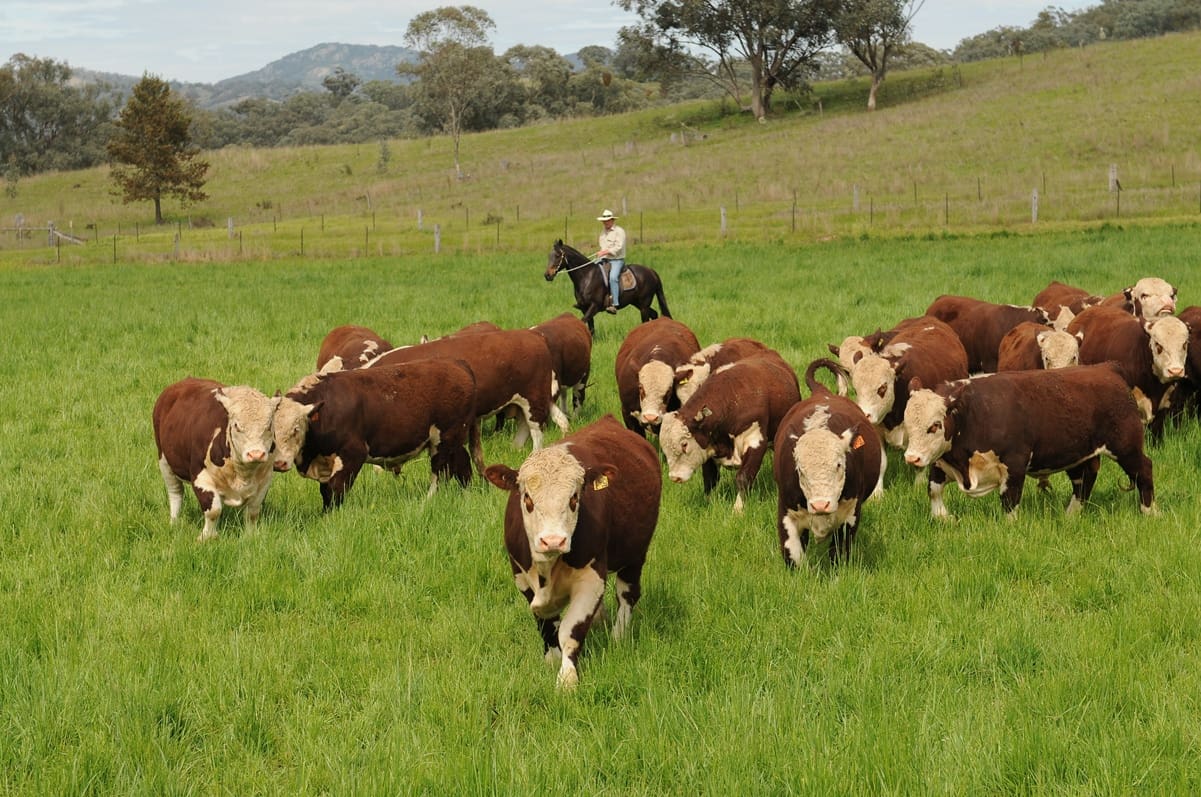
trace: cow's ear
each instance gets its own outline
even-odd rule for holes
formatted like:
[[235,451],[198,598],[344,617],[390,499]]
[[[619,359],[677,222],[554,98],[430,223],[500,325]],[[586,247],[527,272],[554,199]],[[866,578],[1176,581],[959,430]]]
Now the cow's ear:
[[828,350],[837,358],[840,354],[840,347],[833,344],[827,344]]
[[608,488],[616,477],[618,472],[616,467],[611,464],[604,464],[588,469],[585,474],[585,486],[594,491],[598,492]]
[[1083,342],[1084,336],[1083,330],[1078,330],[1075,334],[1075,336],[1079,342]]
[[1044,343],[1050,331],[1041,331],[1036,336],[1036,341],[1041,347]]
[[517,471],[503,464],[494,464],[485,468],[484,474],[488,481],[499,488],[510,492],[516,490],[517,486]]
[[324,400],[320,400],[315,403],[310,405],[306,405],[306,413],[310,423],[319,421],[320,411],[324,404]]
[[919,390],[923,390],[923,384],[920,378],[915,375],[910,381],[908,386],[910,395]]

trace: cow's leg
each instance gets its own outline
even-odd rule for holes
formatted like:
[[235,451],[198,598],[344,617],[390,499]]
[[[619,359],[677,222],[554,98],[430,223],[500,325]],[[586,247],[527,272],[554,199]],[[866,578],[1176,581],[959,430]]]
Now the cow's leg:
[[720,475],[719,465],[713,459],[707,459],[702,466],[702,471],[704,492],[706,495],[717,485]]
[[640,598],[641,592],[640,584],[641,564],[637,567],[628,566],[615,576],[615,588],[618,607],[617,614],[612,630],[613,639],[622,639],[631,621],[633,608]]
[[197,538],[197,542],[204,542],[217,537],[216,526],[222,511],[223,505],[218,494],[193,484],[193,490],[203,513],[204,523],[201,533]]
[[258,521],[265,498],[271,483],[273,474],[269,474],[259,489],[252,495],[248,499],[244,508],[244,526],[252,526]]
[[806,562],[806,552],[811,534],[808,528],[799,528],[792,513],[781,502],[778,506],[778,531],[782,554],[785,564],[792,569]]
[[[331,476],[328,483],[329,491],[328,500],[325,508],[329,510],[331,501],[334,507],[340,507],[343,502],[345,495],[353,485],[366,459],[366,451],[353,450],[344,452],[342,459],[343,466]],[[323,498],[327,497],[324,490]]]
[[[1073,515],[1081,510],[1091,494],[1100,466],[1100,457],[1095,457],[1066,470],[1072,487],[1072,497],[1065,511],[1066,515]],[[1040,487],[1042,482],[1047,477],[1040,477]]]
[[932,464],[928,467],[928,493],[930,500],[931,514],[933,518],[944,520],[953,520],[944,503],[943,496],[945,486],[946,474],[942,469]]
[[1000,496],[1002,508],[1010,519],[1016,518],[1016,513],[1023,492],[1025,480],[1025,461],[1021,459],[1013,459],[1005,463],[1008,471]]
[[1135,449],[1117,459],[1117,462],[1139,493],[1140,510],[1143,514],[1152,515],[1158,515],[1158,510],[1154,501],[1154,492],[1151,460],[1140,450]]
[[181,510],[183,498],[183,481],[176,476],[166,460],[165,456],[160,456],[158,461],[161,474],[165,484],[169,502],[169,519],[172,524],[177,520]]
[[767,444],[765,440],[758,445],[749,448],[743,453],[742,462],[735,476],[737,495],[734,507],[735,514],[741,514],[744,507],[745,498],[759,471],[767,450]]
[[571,587],[570,602],[560,621],[558,632],[558,643],[563,656],[557,679],[558,688],[572,689],[578,682],[577,662],[589,627],[602,602],[605,584],[604,578],[590,566],[579,571]]
[[470,455],[476,469],[477,475],[484,479],[485,464],[484,464],[481,433],[481,424],[477,417],[472,423],[469,435],[470,451]]

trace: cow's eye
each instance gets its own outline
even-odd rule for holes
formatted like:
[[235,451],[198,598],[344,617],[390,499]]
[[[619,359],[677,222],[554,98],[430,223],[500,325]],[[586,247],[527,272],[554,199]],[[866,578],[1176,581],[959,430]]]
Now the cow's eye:
[[681,444],[681,452],[683,453],[687,453],[689,448],[688,445],[687,441],[682,441]]
[[570,511],[575,512],[578,508],[579,500],[578,495],[572,495],[569,501],[569,507]]
[[878,395],[882,398],[884,397],[887,391],[887,385],[881,385],[878,389]]
[[534,508],[534,502],[527,492],[524,496],[523,501],[526,512],[532,512]]
[[942,430],[942,422],[935,422],[928,428],[927,433],[930,434],[934,434]]
[[1158,354],[1163,352],[1164,351],[1164,347],[1160,344],[1156,344],[1156,353]]

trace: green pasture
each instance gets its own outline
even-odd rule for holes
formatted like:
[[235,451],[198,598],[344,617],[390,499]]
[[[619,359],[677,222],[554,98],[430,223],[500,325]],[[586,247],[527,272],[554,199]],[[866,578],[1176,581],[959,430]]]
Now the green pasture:
[[[743,517],[733,517],[730,473],[707,499],[698,481],[666,485],[630,638],[615,644],[601,625],[588,637],[577,691],[558,694],[526,604],[513,586],[500,536],[504,494],[487,484],[445,488],[427,501],[428,461],[416,460],[398,477],[365,471],[340,510],[322,515],[317,487],[292,473],[276,478],[258,526],[244,529],[239,510],[227,510],[214,543],[196,544],[202,517],[189,494],[180,523],[171,528],[151,432],[151,406],[162,387],[189,374],[283,390],[312,369],[321,337],[339,323],[366,324],[399,345],[485,319],[510,327],[530,325],[570,308],[570,284],[542,280],[552,230],[522,251],[63,264],[25,259],[1,268],[0,501],[0,794],[1013,794],[1187,794],[1201,789],[1201,557],[1197,421],[1190,420],[1153,448],[1159,517],[1143,518],[1116,465],[1105,463],[1090,506],[1066,519],[1067,478],[1055,477],[1050,495],[1029,485],[1016,521],[1004,518],[995,495],[977,501],[948,489],[954,524],[930,521],[926,496],[893,455],[884,498],[867,506],[851,562],[831,568],[819,547],[805,569],[786,571],[778,550],[771,468],[760,474]],[[673,314],[706,343],[744,334],[768,342],[800,370],[831,342],[918,314],[941,292],[1023,303],[1054,278],[1106,294],[1153,274],[1179,285],[1181,305],[1197,304],[1198,225],[1142,227],[1113,224],[1042,234],[843,236],[822,243],[791,240],[639,246],[638,259],[660,270]],[[612,369],[615,352],[636,316],[598,317],[591,388],[575,428],[618,409]],[[507,433],[485,435],[487,461],[522,462]]]

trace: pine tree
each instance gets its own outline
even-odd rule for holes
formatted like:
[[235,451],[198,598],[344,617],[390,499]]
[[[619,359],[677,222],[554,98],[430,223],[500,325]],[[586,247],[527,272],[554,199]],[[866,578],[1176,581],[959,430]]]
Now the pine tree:
[[164,196],[176,196],[184,203],[203,201],[209,197],[202,190],[209,163],[197,159],[199,149],[191,145],[191,117],[183,100],[172,97],[168,83],[155,76],[146,75],[133,87],[132,94],[115,123],[115,132],[106,147],[113,162],[112,177],[119,188],[125,203],[153,199],[156,225],[163,222],[161,201]]

